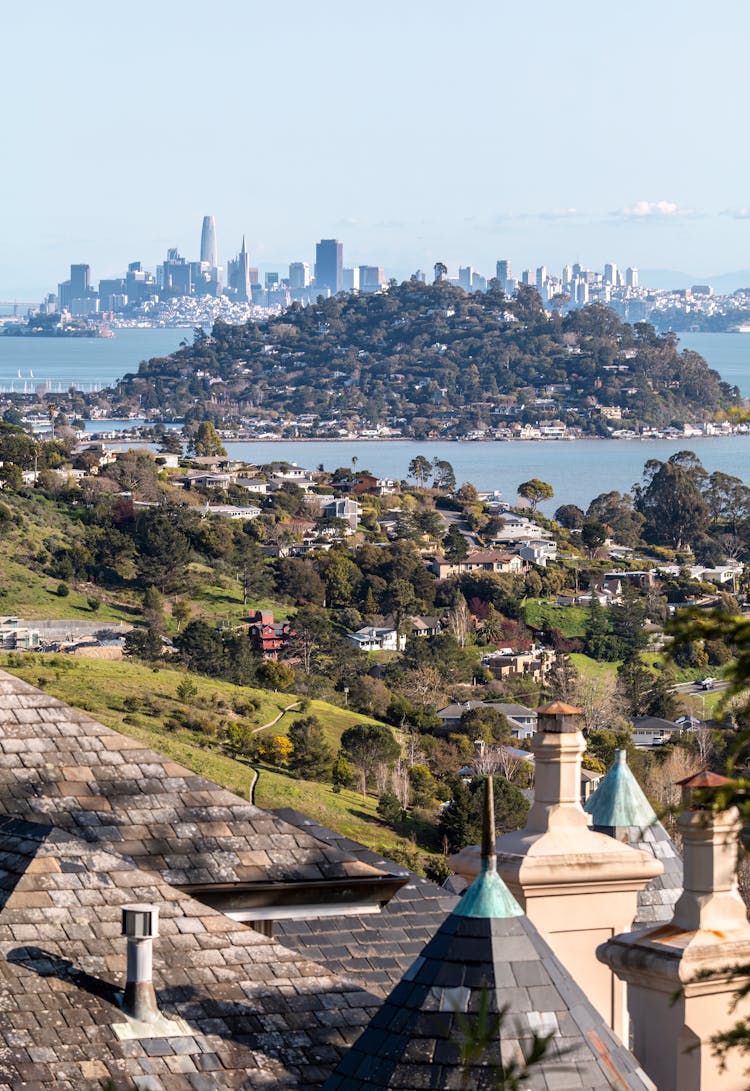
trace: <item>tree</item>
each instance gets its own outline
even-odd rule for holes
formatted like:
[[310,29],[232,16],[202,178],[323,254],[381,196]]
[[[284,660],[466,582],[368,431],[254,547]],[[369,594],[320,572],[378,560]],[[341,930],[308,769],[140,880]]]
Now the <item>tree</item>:
[[446,807],[442,810],[438,826],[438,830],[447,852],[454,853],[477,840],[479,831],[477,827],[474,812],[472,795],[468,785],[463,780],[459,779],[454,786],[452,798]]
[[381,724],[362,723],[354,725],[343,732],[341,739],[341,748],[344,755],[359,772],[363,796],[367,796],[367,783],[374,775],[378,766],[393,764],[400,755],[400,747],[389,728]]
[[322,779],[330,773],[333,756],[332,750],[326,740],[322,724],[316,716],[312,715],[307,717],[294,720],[289,728],[288,737],[294,749],[287,763],[290,771],[305,779],[318,780]]
[[226,451],[213,424],[209,421],[202,421],[199,425],[196,433],[192,441],[192,449],[197,456],[210,457],[219,457],[226,456]]
[[650,460],[645,464],[642,484],[635,487],[636,507],[645,518],[645,534],[648,540],[660,544],[665,544],[680,550],[691,543],[703,533],[709,518],[709,508],[699,488],[706,475],[699,461],[692,452],[679,452],[667,461]]
[[447,617],[447,628],[460,648],[464,648],[469,640],[473,630],[474,621],[471,613],[463,596],[459,595]]
[[453,467],[450,462],[435,457],[432,464],[433,470],[433,484],[435,488],[450,492],[454,491],[456,487],[456,479]]
[[299,657],[305,674],[310,675],[317,655],[328,646],[332,633],[330,620],[326,611],[315,606],[304,606],[298,610],[292,622],[293,630],[286,647],[285,655]]
[[523,498],[529,501],[532,511],[535,511],[538,505],[542,501],[552,499],[554,495],[554,491],[551,485],[538,478],[533,478],[520,484],[518,488],[518,495]]
[[581,531],[581,540],[589,555],[593,558],[597,552],[604,544],[607,538],[607,529],[601,522],[591,520],[584,522]]
[[149,626],[144,628],[135,628],[126,634],[124,641],[124,654],[129,657],[138,658],[148,661],[154,661],[160,658],[163,650],[163,642],[159,633],[153,628]]
[[409,463],[408,472],[408,476],[414,479],[419,486],[425,486],[432,473],[432,465],[428,459],[422,455],[418,455]]
[[344,788],[349,788],[354,781],[354,772],[350,764],[340,751],[333,764],[331,771],[333,790],[336,794]]
[[443,540],[443,546],[446,559],[454,564],[463,562],[468,555],[469,549],[467,541],[465,536],[454,523],[450,526],[448,531]]
[[404,809],[397,795],[391,790],[386,790],[380,796],[376,809],[379,816],[389,825],[397,827],[401,825],[406,817]]
[[554,517],[557,523],[562,527],[566,529],[581,529],[585,520],[585,515],[581,508],[574,504],[565,504],[557,508]]
[[585,646],[587,654],[596,659],[604,661],[610,658],[611,647],[610,626],[606,608],[600,604],[596,590],[592,592],[585,632]]

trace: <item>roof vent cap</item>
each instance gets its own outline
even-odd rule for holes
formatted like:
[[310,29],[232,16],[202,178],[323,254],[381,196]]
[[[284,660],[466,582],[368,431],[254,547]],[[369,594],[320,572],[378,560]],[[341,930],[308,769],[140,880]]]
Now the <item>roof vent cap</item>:
[[159,920],[159,913],[158,906],[146,903],[133,903],[122,906],[122,935],[132,939],[150,939],[157,938],[159,934],[158,924]]

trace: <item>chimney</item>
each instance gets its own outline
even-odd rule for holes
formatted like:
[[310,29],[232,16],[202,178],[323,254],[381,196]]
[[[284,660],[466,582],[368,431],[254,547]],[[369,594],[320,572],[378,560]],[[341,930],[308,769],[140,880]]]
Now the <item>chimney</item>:
[[154,1022],[159,1015],[152,978],[152,961],[153,939],[158,937],[158,906],[146,903],[135,903],[122,906],[122,935],[127,936],[127,976],[123,999],[123,1011],[134,1019],[149,1023]]
[[589,821],[580,804],[581,788],[581,758],[586,745],[580,729],[581,709],[556,701],[538,712],[537,732],[531,741],[535,759],[535,797],[527,821],[526,830],[542,832],[555,827],[576,828],[588,828]]

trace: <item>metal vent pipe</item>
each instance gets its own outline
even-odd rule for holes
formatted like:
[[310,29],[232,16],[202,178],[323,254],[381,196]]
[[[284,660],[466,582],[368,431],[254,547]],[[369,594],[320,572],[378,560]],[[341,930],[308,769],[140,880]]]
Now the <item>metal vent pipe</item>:
[[158,937],[158,907],[152,904],[136,903],[122,906],[122,933],[127,939],[127,974],[123,1000],[123,1009],[127,1015],[144,1022],[154,1022],[159,1015],[152,977],[152,961],[153,939]]

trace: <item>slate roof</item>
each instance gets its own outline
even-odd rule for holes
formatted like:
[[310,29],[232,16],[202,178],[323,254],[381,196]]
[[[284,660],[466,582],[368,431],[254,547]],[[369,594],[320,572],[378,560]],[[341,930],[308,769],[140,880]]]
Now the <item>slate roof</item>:
[[649,852],[663,863],[664,873],[653,878],[639,894],[637,912],[633,922],[634,928],[672,920],[674,906],[683,890],[683,868],[681,856],[669,835],[660,822],[628,765],[625,750],[619,750],[612,765],[596,790],[584,805],[584,810],[592,816],[592,827],[595,831],[606,834],[639,850]]
[[377,869],[291,825],[153,751],[136,740],[116,732],[7,673],[0,671],[0,813],[49,823],[132,859],[141,867],[158,873],[167,883],[186,886],[208,883],[323,880],[379,876]]
[[[47,825],[0,817],[0,1091],[95,1091],[111,1079],[118,1091],[221,1091],[239,1088],[312,1088],[318,1086],[380,1001],[315,965],[309,959],[201,904],[134,866],[132,862]],[[185,1020],[169,1036],[141,1023],[130,1040],[121,1040],[115,1029],[130,1025],[116,1002],[124,981],[126,947],[120,932],[121,905],[135,901],[155,902],[160,908],[160,935],[154,942],[154,979],[160,1011],[169,1019]]]
[[[553,1034],[546,1054],[522,1082],[525,1091],[552,1091],[567,1089],[653,1091],[653,1085],[585,997],[520,908],[495,869],[494,822],[484,831],[482,871],[347,1053],[324,1086],[324,1091],[371,1091],[391,1089],[445,1089],[471,1087],[473,1091],[497,1089],[498,1069],[515,1059],[534,1034]],[[464,1072],[462,1049],[468,1025],[477,1027],[483,1005],[496,1017],[502,1013],[486,1047]]]
[[371,992],[382,997],[400,980],[417,955],[457,904],[456,895],[344,837],[317,824],[301,813],[290,809],[274,811],[285,820],[306,830],[317,839],[330,844],[375,867],[408,877],[407,882],[379,912],[358,914],[354,916],[305,920],[280,920],[274,923],[274,933],[284,944],[304,953],[334,974],[343,974]]

